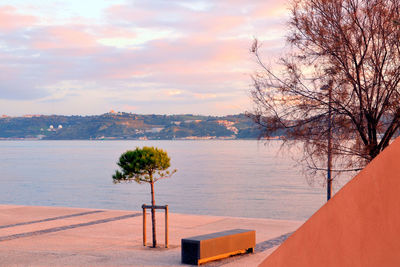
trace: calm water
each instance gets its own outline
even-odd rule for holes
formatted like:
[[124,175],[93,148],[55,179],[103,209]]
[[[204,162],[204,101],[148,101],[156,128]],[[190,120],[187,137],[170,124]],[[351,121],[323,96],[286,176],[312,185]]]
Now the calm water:
[[139,210],[143,203],[150,204],[150,186],[146,184],[113,184],[111,176],[117,167],[116,163],[120,154],[137,146],[155,146],[167,150],[171,158],[172,167],[179,170],[172,178],[160,180],[156,184],[156,203],[160,205],[168,204],[171,212],[182,213],[283,219],[306,219],[325,202],[325,189],[318,186],[310,187],[301,173],[289,156],[278,153],[280,141],[274,141],[268,146],[253,140],[232,140],[230,141],[0,141],[0,203],[9,204],[95,208]]

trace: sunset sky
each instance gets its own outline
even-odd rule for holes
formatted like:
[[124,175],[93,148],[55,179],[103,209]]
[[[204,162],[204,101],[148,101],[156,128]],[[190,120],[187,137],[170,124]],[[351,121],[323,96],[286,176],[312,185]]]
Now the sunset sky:
[[263,44],[263,54],[267,61],[278,57],[285,45],[284,37],[287,33],[288,4],[282,0],[189,0],[69,0],[62,1],[34,0],[0,0],[0,114],[15,116],[26,114],[79,114],[84,115],[105,113],[111,110],[147,114],[181,114],[186,113],[210,115],[236,114],[252,109],[248,91],[251,85],[250,75],[256,70],[256,64],[249,51],[253,38],[257,37]]

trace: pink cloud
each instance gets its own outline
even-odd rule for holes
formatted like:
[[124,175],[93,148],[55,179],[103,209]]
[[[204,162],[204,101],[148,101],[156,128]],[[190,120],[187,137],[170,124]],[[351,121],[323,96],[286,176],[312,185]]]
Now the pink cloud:
[[43,29],[42,35],[37,36],[33,43],[33,47],[40,50],[45,49],[70,48],[78,47],[80,48],[84,48],[96,46],[96,39],[93,35],[86,32],[80,29],[76,29],[75,27],[59,26],[54,26]]
[[[11,68],[5,65],[0,65],[0,80],[2,80],[6,81],[12,79],[17,79],[17,78],[21,73],[21,71],[17,68]],[[0,57],[1,60],[3,60],[3,57]]]
[[138,7],[133,7],[126,5],[113,5],[106,9],[105,12],[110,20],[114,22],[117,21],[127,21],[135,23],[135,22],[139,24],[144,21],[149,21],[156,16],[158,12],[156,10],[151,10]]
[[187,23],[186,27],[190,27],[192,29],[197,29],[192,33],[199,36],[210,37],[214,37],[216,38],[221,37],[221,34],[224,35],[237,31],[240,26],[245,22],[246,18],[245,16],[233,15],[228,14],[224,15],[223,14],[219,15],[205,12],[203,13],[195,13],[187,18]]
[[192,83],[204,85],[215,83],[237,82],[247,79],[239,69],[243,69],[249,60],[249,55],[248,48],[250,45],[250,40],[235,40],[205,41],[201,42],[191,39],[180,39],[173,42],[160,40],[149,43],[145,48],[137,50],[120,50],[106,49],[101,52],[103,56],[99,57],[94,55],[92,64],[96,66],[96,73],[92,73],[100,79],[115,80],[125,80],[136,79],[165,84],[166,88],[171,84],[180,84],[187,86]]
[[287,1],[283,0],[273,0],[275,1],[270,1],[270,3],[265,3],[265,5],[260,5],[251,12],[253,17],[258,18],[269,18],[271,19],[275,17],[281,18],[288,14],[290,5]]
[[36,17],[29,15],[25,15],[19,14],[17,13],[17,9],[11,6],[0,6],[0,30],[10,31],[11,30],[15,30],[19,28],[22,28],[34,25],[38,20]]
[[117,68],[109,69],[108,72],[106,76],[109,79],[115,79],[117,80],[134,78],[135,77],[140,77],[145,76],[149,73],[143,71],[137,70],[137,68],[128,69],[123,67],[119,67],[121,68]]
[[[9,87],[8,96],[17,98],[30,88],[44,88],[39,95],[45,94],[48,88],[55,88],[60,84],[68,84],[68,81],[86,85],[76,90],[89,90],[130,92],[135,90],[164,92],[176,102],[196,100],[196,103],[217,102],[223,98],[230,104],[236,96],[233,92],[246,89],[250,81],[249,74],[254,70],[249,48],[252,42],[253,30],[264,33],[268,41],[264,42],[267,53],[277,50],[281,46],[278,41],[269,39],[270,28],[277,29],[275,22],[280,14],[281,4],[274,4],[273,0],[259,1],[229,0],[213,1],[204,9],[189,8],[180,5],[178,1],[153,0],[133,2],[126,5],[114,5],[103,11],[103,17],[95,21],[90,18],[81,18],[76,15],[63,19],[27,16],[18,14],[16,9],[11,7],[0,7],[0,29],[26,29],[21,36],[21,31],[6,32],[1,44],[8,49],[0,49],[0,69],[4,77],[21,83],[0,84],[2,88]],[[133,102],[134,107],[125,106],[124,109],[141,112],[144,104]],[[15,88],[20,88],[21,94],[15,97]],[[113,93],[106,93],[104,102],[109,101],[108,97]],[[46,23],[36,24],[37,18]],[[221,110],[226,107],[221,104]]]
[[96,27],[95,32],[96,30],[96,36],[99,38],[133,38],[137,37],[137,35],[133,30],[120,27],[113,26],[111,25],[101,25],[103,26]]

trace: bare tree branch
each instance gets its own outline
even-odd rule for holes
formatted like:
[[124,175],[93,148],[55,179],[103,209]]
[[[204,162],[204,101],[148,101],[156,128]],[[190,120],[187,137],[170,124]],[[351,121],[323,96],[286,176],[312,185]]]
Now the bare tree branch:
[[[386,148],[398,133],[400,126],[400,27],[399,22],[400,0],[292,0],[291,15],[289,23],[290,31],[286,40],[292,45],[292,51],[278,62],[283,69],[283,74],[279,74],[272,68],[267,66],[261,54],[261,45],[256,39],[250,49],[262,70],[252,77],[254,86],[251,90],[251,95],[255,105],[254,111],[247,114],[263,129],[263,136],[267,137],[277,132],[284,132],[285,144],[292,145],[300,142],[303,146],[305,167],[317,172],[324,170],[319,167],[326,157],[327,146],[326,142],[327,134],[328,106],[332,108],[332,125],[333,151],[336,165],[334,169],[339,173],[348,170],[358,171]],[[330,102],[326,93],[320,90],[327,84],[332,92],[332,98]]]

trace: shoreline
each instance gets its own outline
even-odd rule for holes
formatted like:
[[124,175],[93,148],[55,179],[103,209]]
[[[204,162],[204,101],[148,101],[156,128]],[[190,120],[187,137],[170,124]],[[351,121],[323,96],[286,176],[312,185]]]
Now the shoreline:
[[[45,205],[40,205],[10,204],[0,203],[0,211],[2,206],[13,207],[11,206],[18,207],[26,207],[49,208],[73,209],[80,210],[99,210],[125,212],[129,213],[130,212],[142,212],[142,210],[129,209],[125,209],[94,207],[84,207],[74,206],[52,205],[47,206]],[[285,221],[296,222],[300,223],[304,222],[309,218],[304,218],[304,220],[298,219],[287,219],[283,218],[281,219],[277,218],[257,217],[236,216],[226,215],[206,214],[200,213],[191,213],[177,212],[173,212],[172,213],[170,209],[169,212],[177,215],[188,216],[200,216],[221,218],[244,219],[254,220],[258,220],[281,221]],[[157,213],[164,213],[164,211],[156,210]],[[146,214],[151,214],[148,210]],[[1,217],[0,222],[1,224]]]

